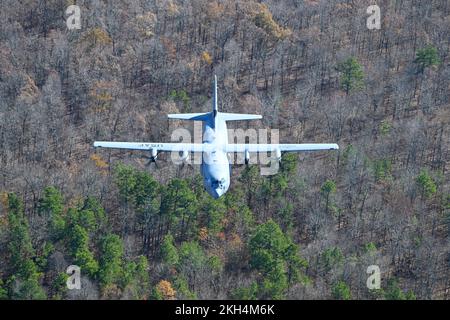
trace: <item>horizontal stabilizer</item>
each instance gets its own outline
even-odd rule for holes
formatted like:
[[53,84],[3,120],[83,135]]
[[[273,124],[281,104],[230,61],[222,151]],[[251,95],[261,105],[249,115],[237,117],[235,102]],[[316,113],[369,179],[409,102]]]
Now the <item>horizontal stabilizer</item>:
[[220,113],[220,118],[226,121],[232,121],[247,120],[251,120],[262,119],[262,116],[260,115],[252,114],[248,114],[228,113]]
[[184,113],[182,114],[168,114],[168,118],[173,119],[187,120],[202,121],[206,121],[210,115],[210,113]]

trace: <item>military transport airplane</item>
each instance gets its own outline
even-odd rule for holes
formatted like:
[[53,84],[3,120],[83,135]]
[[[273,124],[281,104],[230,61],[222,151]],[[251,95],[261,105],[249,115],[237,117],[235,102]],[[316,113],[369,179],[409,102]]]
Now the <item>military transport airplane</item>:
[[218,111],[217,88],[217,77],[214,78],[212,108],[212,112],[200,113],[170,114],[167,116],[172,119],[176,119],[202,121],[204,123],[202,143],[163,143],[141,142],[118,142],[94,141],[94,147],[125,149],[136,150],[142,150],[150,152],[150,160],[154,162],[157,158],[158,152],[162,151],[171,152],[179,152],[182,160],[186,160],[191,152],[198,152],[202,153],[201,171],[204,181],[204,185],[207,192],[216,199],[225,194],[230,185],[230,166],[227,153],[244,153],[246,163],[248,163],[250,157],[250,153],[267,152],[274,154],[277,161],[281,161],[282,152],[295,152],[329,150],[335,150],[339,149],[338,144],[232,144],[228,143],[227,121],[248,120],[261,119],[262,115],[244,114],[226,113]]

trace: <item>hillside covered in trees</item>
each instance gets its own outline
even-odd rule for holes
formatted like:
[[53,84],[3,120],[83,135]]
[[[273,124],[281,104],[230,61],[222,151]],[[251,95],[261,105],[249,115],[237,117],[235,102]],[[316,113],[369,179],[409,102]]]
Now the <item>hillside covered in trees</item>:
[[[0,299],[450,299],[450,184],[449,180],[450,68],[450,4],[448,0],[378,0],[381,11],[381,29],[367,29],[367,7],[375,1],[355,0],[285,0],[281,1],[149,0],[102,1],[98,0],[1,0],[0,13]],[[95,150],[92,146],[94,140],[170,142],[173,130],[182,126],[193,132],[194,124],[167,120],[167,113],[210,111],[212,74],[219,76],[220,111],[263,114],[263,121],[237,122],[231,128],[280,129],[280,143],[337,142],[340,151],[284,155],[279,175],[261,177],[258,166],[234,166],[229,193],[216,201],[204,192],[198,166],[176,166],[163,154],[157,166],[148,166],[142,152]],[[78,265],[82,273],[81,290],[67,290],[67,266]],[[81,8],[81,29],[68,30],[66,8],[74,3]],[[371,264],[380,267],[382,288],[369,290],[366,283]]]

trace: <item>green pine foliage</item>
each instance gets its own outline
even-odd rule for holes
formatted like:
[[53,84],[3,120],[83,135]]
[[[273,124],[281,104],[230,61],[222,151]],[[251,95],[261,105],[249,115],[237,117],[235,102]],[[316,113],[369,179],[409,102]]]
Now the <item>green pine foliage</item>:
[[242,300],[257,300],[258,296],[258,285],[255,281],[248,286],[239,287],[233,290],[232,294],[231,292],[231,296],[233,299]]
[[337,190],[336,184],[333,180],[327,179],[321,188],[321,193],[324,199],[325,199],[325,203],[326,213],[328,213],[331,207],[332,209],[333,204],[332,200],[333,194],[335,194]]
[[336,247],[331,247],[326,249],[325,249],[321,256],[320,261],[321,259],[321,264],[326,271],[330,271],[333,268],[342,266],[342,265],[344,261],[344,256],[340,248]]
[[100,284],[104,288],[113,285],[118,285],[123,276],[124,271],[123,258],[124,250],[122,241],[120,237],[114,234],[107,234],[102,238],[100,248],[100,260],[98,276]]
[[251,258],[250,265],[253,269],[258,270],[263,276],[262,283],[258,289],[258,296],[261,298],[282,299],[286,290],[290,284],[297,282],[301,279],[302,269],[307,266],[307,262],[300,256],[298,246],[293,243],[292,239],[284,234],[281,229],[273,220],[269,221],[257,227],[254,234],[249,241],[249,246]]
[[176,275],[173,281],[175,291],[176,290],[178,299],[194,300],[198,299],[196,293],[191,290],[187,281],[183,276],[178,275]]
[[40,283],[42,275],[34,260],[36,256],[36,252],[32,244],[30,234],[28,221],[24,215],[22,202],[15,194],[11,193],[8,196],[8,216],[9,234],[8,249],[10,258],[9,265],[11,266],[12,274],[9,280],[10,290],[10,298],[17,299],[44,299],[47,297],[45,292]]
[[[202,287],[206,285],[214,286],[224,275],[233,272],[245,272],[248,282],[231,286],[226,296],[235,299],[285,299],[298,286],[307,286],[311,280],[306,275],[307,262],[300,254],[300,247],[294,242],[297,205],[283,200],[287,196],[302,196],[296,190],[298,181],[290,178],[297,169],[297,157],[286,157],[279,175],[264,180],[252,166],[243,169],[238,184],[219,200],[214,200],[206,194],[198,177],[188,179],[176,178],[163,185],[157,182],[150,173],[119,164],[112,170],[117,189],[118,202],[133,220],[134,225],[142,237],[142,247],[133,248],[138,254],[133,257],[125,254],[124,241],[115,225],[110,223],[108,213],[97,198],[89,196],[67,205],[61,192],[53,187],[45,188],[39,201],[38,212],[46,222],[48,235],[34,245],[21,201],[13,194],[8,195],[8,257],[11,268],[0,283],[0,299],[64,299],[68,293],[66,285],[68,274],[50,269],[49,259],[54,252],[62,252],[70,263],[80,266],[82,274],[98,285],[100,298],[164,299],[157,287],[163,283],[170,292],[176,299],[196,299],[202,297]],[[324,250],[314,261],[322,277],[341,273],[346,260],[342,250],[335,245]],[[414,292],[401,290],[397,281],[390,281],[386,287],[366,294],[374,299],[415,299]],[[333,208],[339,195],[336,180],[328,179],[321,185],[318,199],[325,202],[325,211]],[[423,169],[416,179],[417,186],[424,198],[429,199],[437,192],[437,179]],[[353,298],[348,282],[332,280],[329,285],[332,298],[346,300]],[[381,161],[367,165],[368,173],[374,168],[376,180],[386,179],[391,173],[391,165]],[[378,251],[378,243],[368,242],[359,247],[364,257],[369,258]],[[344,162],[357,155],[349,146],[343,154]],[[264,215],[272,205],[279,210],[266,219]],[[217,250],[225,242],[228,250]],[[250,208],[260,208],[260,212],[253,212]],[[46,292],[42,286],[45,274]],[[301,190],[306,190],[303,180]],[[318,201],[320,209],[323,202]]]
[[332,290],[333,298],[337,300],[350,300],[351,298],[351,292],[349,286],[343,281],[339,281],[333,286]]
[[364,73],[362,67],[356,58],[352,57],[338,64],[337,69],[341,74],[340,81],[342,89],[346,92],[347,96],[351,91],[357,90],[363,88],[364,84]]
[[178,264],[179,260],[179,256],[178,251],[174,244],[174,240],[172,235],[171,234],[167,234],[164,238],[163,243],[162,241],[160,252],[161,250],[161,257],[164,263],[165,263],[169,266],[175,266]]
[[383,181],[387,180],[391,178],[392,164],[390,160],[386,159],[379,159],[381,160],[377,160],[373,161],[373,170],[376,182],[377,181]]
[[3,280],[0,279],[0,300],[4,300],[8,299],[8,292],[6,288],[5,287]]
[[89,236],[87,230],[78,224],[75,224],[70,227],[69,231],[69,245],[70,251],[75,263],[85,272],[92,277],[95,276],[99,268],[98,262],[95,258],[94,255],[89,246]]
[[64,272],[60,272],[53,281],[52,285],[51,283],[52,294],[51,298],[55,300],[59,300],[63,299],[67,291],[67,282],[69,275]]
[[38,211],[42,214],[46,215],[49,220],[49,229],[51,237],[56,240],[60,239],[63,235],[64,231],[66,227],[64,218],[63,214],[64,206],[64,200],[62,195],[59,190],[54,187],[50,186],[45,188],[43,197],[39,200],[38,207]]
[[437,189],[436,183],[435,182],[429,173],[425,170],[421,170],[420,174],[416,177],[416,182],[420,190],[422,197],[429,198],[430,198],[436,193]]
[[161,207],[160,209],[162,214],[166,220],[168,228],[174,227],[178,233],[179,231],[181,235],[185,235],[191,225],[189,223],[193,218],[195,219],[198,211],[198,207],[195,194],[189,186],[186,180],[178,179],[172,179],[162,193]]
[[222,221],[225,216],[226,212],[226,206],[223,198],[218,199],[214,199],[208,196],[204,197],[202,208],[201,208],[203,216],[202,219],[204,220],[210,234],[216,234],[222,230]]
[[392,278],[387,281],[387,287],[385,291],[384,289],[384,298],[387,300],[416,300],[416,297],[413,291],[409,290],[405,292],[400,288],[398,279]]
[[431,67],[439,65],[441,62],[438,52],[437,48],[431,45],[430,45],[418,50],[416,56],[415,63],[417,63],[419,72],[423,73],[425,69]]

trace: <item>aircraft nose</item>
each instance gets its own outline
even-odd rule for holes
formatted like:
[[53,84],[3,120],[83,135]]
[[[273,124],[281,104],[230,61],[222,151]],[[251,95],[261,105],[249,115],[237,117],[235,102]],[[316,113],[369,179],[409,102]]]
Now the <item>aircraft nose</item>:
[[216,199],[217,199],[222,196],[225,192],[226,191],[222,188],[214,188],[216,189],[211,189],[210,192],[211,196]]
[[224,190],[220,188],[216,188],[218,189],[215,189],[213,193],[213,197],[216,199],[222,196],[224,192]]

